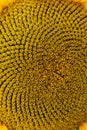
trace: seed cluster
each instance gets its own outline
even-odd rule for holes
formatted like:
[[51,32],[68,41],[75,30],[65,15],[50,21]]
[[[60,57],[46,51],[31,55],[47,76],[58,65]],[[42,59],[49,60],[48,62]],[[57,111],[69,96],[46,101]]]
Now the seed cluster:
[[78,127],[79,122],[87,121],[87,13],[80,4],[76,4],[72,1],[54,0],[25,0],[22,2],[16,3],[13,7],[9,7],[7,11],[0,17],[0,119],[7,125],[9,129],[14,130],[70,130],[75,128],[73,127]]

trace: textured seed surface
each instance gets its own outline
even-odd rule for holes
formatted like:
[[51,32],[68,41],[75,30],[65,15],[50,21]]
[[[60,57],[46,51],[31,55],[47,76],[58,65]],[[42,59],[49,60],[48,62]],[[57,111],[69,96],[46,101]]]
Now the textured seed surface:
[[81,4],[75,3],[71,1],[51,0],[25,0],[15,4],[7,9],[7,11],[0,16],[0,119],[6,124],[9,129],[14,130],[72,130],[79,125],[80,122],[87,122],[87,11],[82,8]]

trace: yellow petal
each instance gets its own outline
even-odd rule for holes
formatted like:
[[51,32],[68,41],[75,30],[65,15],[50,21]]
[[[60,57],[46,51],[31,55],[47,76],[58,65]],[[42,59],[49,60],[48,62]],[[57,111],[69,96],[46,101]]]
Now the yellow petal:
[[0,13],[1,13],[3,8],[7,7],[10,3],[14,3],[16,1],[14,0],[0,0]]
[[87,0],[73,0],[73,1],[82,3],[86,8],[87,6]]
[[1,124],[0,125],[0,130],[8,130],[6,126]]
[[87,123],[82,123],[79,128],[79,130],[87,130]]

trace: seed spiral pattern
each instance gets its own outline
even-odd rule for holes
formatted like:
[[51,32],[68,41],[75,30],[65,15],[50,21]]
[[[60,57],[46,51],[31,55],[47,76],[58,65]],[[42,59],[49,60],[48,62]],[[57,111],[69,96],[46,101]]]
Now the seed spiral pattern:
[[83,8],[81,4],[76,4],[72,1],[56,0],[29,0],[25,0],[22,2],[17,3],[13,6],[8,8],[7,12],[1,15],[0,20],[0,119],[7,125],[9,129],[14,130],[70,130],[75,128],[73,127],[78,127],[79,122],[87,121],[87,12]]

